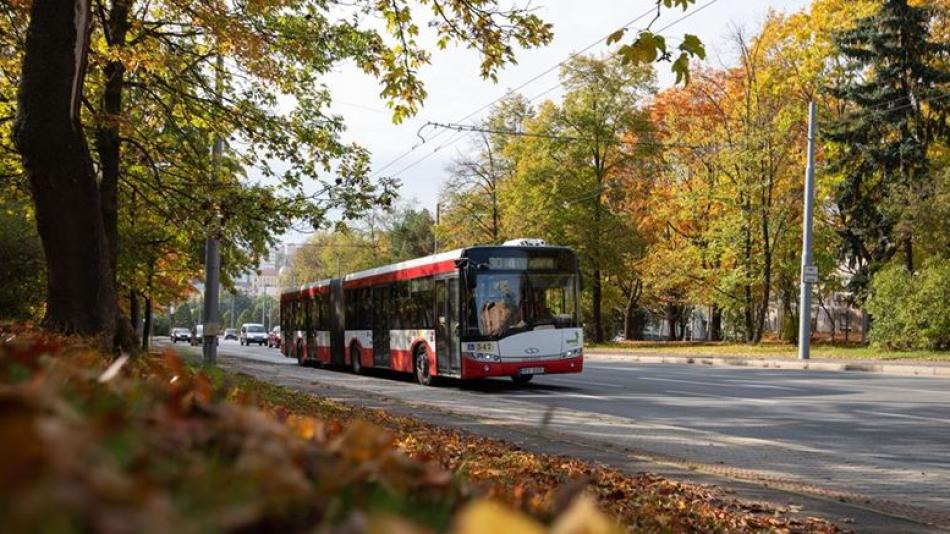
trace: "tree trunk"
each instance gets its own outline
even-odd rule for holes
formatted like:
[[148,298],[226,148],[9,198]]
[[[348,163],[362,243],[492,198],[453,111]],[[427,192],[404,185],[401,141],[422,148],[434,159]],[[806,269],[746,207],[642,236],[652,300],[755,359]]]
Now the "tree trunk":
[[766,251],[764,254],[764,264],[762,284],[762,301],[758,311],[753,338],[753,343],[759,343],[762,339],[766,317],[768,312],[771,293],[771,265],[772,261],[771,254],[766,246]]
[[43,243],[47,266],[47,306],[43,327],[56,331],[101,336],[102,345],[111,345],[116,326],[117,307],[114,274],[110,260],[110,245],[103,222],[97,179],[80,120],[80,110],[88,46],[90,8],[88,0],[36,0],[32,5],[18,95],[17,117],[14,126],[14,139],[27,175],[36,211],[37,227]]
[[632,296],[628,296],[624,311],[623,336],[625,340],[634,340],[634,323],[635,319],[634,315],[636,310],[636,301]]
[[594,343],[602,343],[604,340],[601,309],[602,305],[602,273],[598,264],[594,268],[591,292],[592,302],[592,318],[593,330],[592,335]]
[[[124,86],[125,66],[121,60],[114,59],[106,63],[103,70],[105,82],[102,97],[101,116],[96,129],[96,148],[98,153],[101,173],[100,191],[102,215],[106,234],[110,245],[110,261],[114,272],[116,268],[118,249],[118,187],[121,153],[121,140],[119,128],[122,112],[122,94]],[[109,13],[106,31],[108,46],[113,49],[121,49],[125,47],[128,28],[128,18],[129,6],[127,0],[114,0]]]
[[714,304],[712,308],[710,327],[710,341],[722,341],[722,311],[720,307]]
[[141,326],[140,321],[139,299],[136,291],[134,289],[129,292],[130,315],[129,316],[131,326],[134,332],[138,332]]
[[141,342],[141,349],[146,352],[149,348],[153,316],[153,304],[152,299],[153,283],[155,264],[153,259],[149,265],[149,272],[147,280],[144,308],[144,317]]
[[152,317],[153,313],[152,306],[152,300],[150,294],[145,297],[144,306],[144,317],[141,344],[142,351],[147,351],[149,349],[150,335],[152,327]]
[[674,304],[667,304],[667,314],[666,318],[668,327],[667,341],[677,341],[676,332],[677,318]]

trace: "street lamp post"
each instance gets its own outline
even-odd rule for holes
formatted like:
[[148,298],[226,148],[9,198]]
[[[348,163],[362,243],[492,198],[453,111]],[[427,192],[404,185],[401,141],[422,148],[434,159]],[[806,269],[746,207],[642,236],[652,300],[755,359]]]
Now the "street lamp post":
[[816,107],[813,100],[809,105],[809,123],[807,153],[807,160],[804,191],[803,234],[801,268],[801,287],[799,311],[799,332],[798,336],[799,360],[806,360],[810,359],[811,294],[812,284],[817,282],[818,276],[817,267],[812,264],[812,224],[814,204],[814,161],[816,122]]

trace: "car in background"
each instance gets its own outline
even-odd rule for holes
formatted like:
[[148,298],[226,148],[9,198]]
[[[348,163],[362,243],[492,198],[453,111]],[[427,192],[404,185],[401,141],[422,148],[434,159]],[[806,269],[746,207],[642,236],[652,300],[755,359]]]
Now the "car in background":
[[275,348],[279,349],[281,345],[281,329],[279,325],[273,328],[268,335],[267,344],[268,348]]
[[170,338],[173,343],[177,343],[178,341],[191,342],[191,331],[187,328],[173,328],[170,333]]
[[192,346],[203,345],[203,324],[199,324],[195,326],[191,341]]
[[224,330],[224,336],[223,336],[225,340],[233,339],[234,340],[238,340],[238,333],[237,329],[231,328],[229,328]]
[[[204,341],[203,323],[195,326],[195,329],[191,345],[196,346],[203,345]],[[216,345],[220,343],[220,338],[216,336],[215,341]]]
[[247,345],[256,344],[262,346],[267,342],[268,335],[263,325],[258,323],[245,323],[240,327],[239,341],[241,345]]

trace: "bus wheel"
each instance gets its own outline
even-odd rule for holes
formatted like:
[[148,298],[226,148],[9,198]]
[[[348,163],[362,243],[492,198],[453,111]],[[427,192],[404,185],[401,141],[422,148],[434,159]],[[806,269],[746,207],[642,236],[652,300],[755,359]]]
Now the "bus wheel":
[[422,385],[429,386],[433,384],[433,378],[430,373],[428,355],[424,346],[420,345],[416,348],[415,363],[415,372],[417,381]]
[[362,369],[360,361],[360,351],[356,345],[351,345],[351,352],[350,356],[351,360],[351,369],[354,374],[362,374]]
[[511,376],[511,378],[515,384],[522,385],[529,383],[533,379],[533,375],[514,375],[516,376]]
[[302,343],[298,342],[296,351],[297,361],[298,365],[302,367],[306,366],[307,364]]

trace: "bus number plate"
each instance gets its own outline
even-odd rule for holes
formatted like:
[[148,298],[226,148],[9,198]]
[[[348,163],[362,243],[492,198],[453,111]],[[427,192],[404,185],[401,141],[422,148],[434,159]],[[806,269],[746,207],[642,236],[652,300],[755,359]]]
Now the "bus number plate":
[[527,367],[519,369],[519,374],[523,375],[544,374],[546,369],[543,367]]

